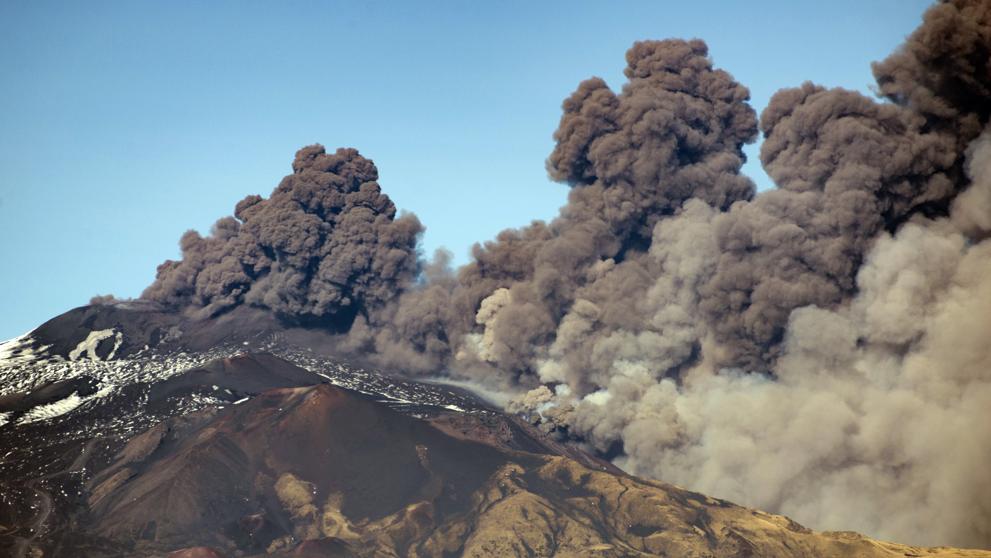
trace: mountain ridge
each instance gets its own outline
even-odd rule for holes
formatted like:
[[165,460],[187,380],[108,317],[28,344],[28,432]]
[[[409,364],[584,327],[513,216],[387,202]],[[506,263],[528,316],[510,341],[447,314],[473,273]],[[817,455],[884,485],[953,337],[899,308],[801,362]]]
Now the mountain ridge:
[[[189,351],[170,338],[153,348],[130,331],[148,332],[166,325],[159,321],[129,323],[119,317],[149,316],[97,306],[72,311],[19,341],[27,350],[8,350],[0,368],[2,377],[0,443],[9,449],[0,461],[0,549],[12,556],[258,557],[265,556],[928,556],[991,557],[990,551],[914,547],[878,541],[850,532],[815,532],[781,516],[749,509],[663,483],[632,477],[600,458],[549,437],[518,416],[507,415],[463,391],[401,379],[347,365],[286,344],[278,335],[255,326],[246,336],[234,326],[224,344],[205,351]],[[110,350],[92,342],[93,332],[112,343]],[[40,373],[35,384],[23,378],[34,370]]]

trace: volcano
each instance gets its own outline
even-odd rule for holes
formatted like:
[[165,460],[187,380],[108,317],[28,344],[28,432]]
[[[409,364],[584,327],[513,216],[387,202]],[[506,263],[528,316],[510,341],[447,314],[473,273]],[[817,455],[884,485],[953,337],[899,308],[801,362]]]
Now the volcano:
[[293,332],[246,310],[221,320],[191,321],[143,304],[115,303],[77,308],[2,346],[0,425],[0,553],[14,557],[65,556],[117,557],[370,556],[991,556],[991,552],[920,548],[876,541],[850,532],[817,533],[790,520],[661,483],[632,477],[598,456],[550,438],[522,417],[504,413],[468,391],[391,376],[292,343]]

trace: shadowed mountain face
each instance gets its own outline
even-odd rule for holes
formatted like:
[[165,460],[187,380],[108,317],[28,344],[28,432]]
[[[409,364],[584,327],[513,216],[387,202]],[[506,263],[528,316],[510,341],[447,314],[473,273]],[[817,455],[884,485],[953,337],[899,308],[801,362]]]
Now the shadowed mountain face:
[[[32,366],[39,377],[57,379],[0,396],[0,445],[5,451],[0,466],[0,556],[170,556],[176,558],[255,556],[877,556],[991,556],[988,552],[922,549],[877,542],[852,533],[815,533],[785,518],[744,508],[669,485],[637,479],[592,456],[550,440],[523,421],[495,411],[466,393],[395,379],[282,349],[280,355],[236,352],[191,366],[187,353],[118,360],[42,360],[1,369],[8,379]],[[127,372],[143,366],[149,374]]]
[[123,455],[148,456],[140,460],[120,459],[89,482],[92,489],[89,530],[108,539],[128,541],[148,540],[174,547],[193,541],[225,548],[233,545],[260,552],[270,547],[294,546],[295,539],[304,540],[331,529],[347,536],[352,524],[370,524],[405,513],[412,503],[421,503],[423,520],[466,512],[472,505],[471,497],[508,459],[494,448],[449,437],[423,421],[412,419],[352,393],[326,384],[304,388],[286,388],[267,391],[250,401],[216,414],[208,411],[166,422],[124,447]]
[[227,343],[241,343],[257,339],[277,331],[286,330],[285,325],[270,313],[254,308],[242,307],[217,318],[208,320],[195,320],[177,313],[165,311],[160,305],[149,301],[137,300],[85,306],[73,309],[46,322],[32,332],[30,338],[34,349],[44,348],[44,354],[72,360],[86,356],[102,360],[114,357],[124,357],[152,349],[163,351],[202,351]]

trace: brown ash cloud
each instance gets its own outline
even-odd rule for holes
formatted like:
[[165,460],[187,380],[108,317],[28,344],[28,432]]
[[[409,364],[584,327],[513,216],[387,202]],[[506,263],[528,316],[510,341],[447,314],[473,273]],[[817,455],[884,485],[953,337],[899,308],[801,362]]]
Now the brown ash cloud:
[[829,308],[849,298],[855,291],[854,278],[874,237],[882,230],[893,230],[912,216],[929,211],[944,212],[955,191],[951,176],[958,159],[955,136],[928,130],[922,117],[897,105],[878,103],[855,92],[806,84],[800,88],[779,91],[762,114],[761,125],[765,139],[761,149],[761,162],[778,187],[749,203],[736,205],[715,223],[721,252],[716,272],[703,288],[702,306],[720,343],[729,350],[727,365],[764,371],[773,365],[790,311],[810,304]]
[[[991,442],[987,411],[991,406],[991,354],[982,340],[991,337],[989,301],[991,210],[988,128],[991,2],[942,2],[927,13],[923,24],[892,57],[874,66],[884,100],[809,84],[777,93],[761,117],[762,162],[778,188],[724,207],[705,196],[694,197],[656,221],[649,248],[637,257],[597,262],[586,269],[595,277],[576,290],[571,307],[530,363],[540,384],[514,404],[604,451],[622,442],[621,464],[629,470],[788,515],[821,529],[859,529],[878,536],[928,544],[991,546],[990,478],[984,464]],[[501,325],[501,314],[486,313],[482,345],[491,324]],[[584,125],[590,134],[610,134],[608,127]],[[579,164],[569,178],[595,176]]]
[[[471,262],[456,271],[443,251],[430,262],[417,262],[415,243],[422,228],[413,216],[397,217],[394,205],[379,191],[374,166],[352,150],[303,149],[289,175],[268,200],[250,196],[207,237],[186,233],[181,262],[166,262],[145,297],[200,315],[214,315],[241,303],[268,308],[290,321],[339,330],[335,350],[408,374],[444,375],[517,396],[507,407],[541,417],[545,426],[602,451],[621,449],[617,461],[630,471],[787,515],[819,529],[851,529],[916,543],[991,546],[991,481],[986,464],[991,441],[991,357],[986,340],[991,337],[991,131],[991,0],[947,0],[927,10],[922,24],[892,56],[873,65],[879,97],[808,83],[777,92],[758,120],[745,87],[713,64],[704,41],[639,41],[627,53],[626,82],[618,92],[599,78],[586,79],[566,101],[547,166],[550,178],[570,185],[568,201],[555,219],[509,230],[473,248]],[[762,133],[761,161],[777,188],[758,194],[742,171],[744,146]]]
[[335,329],[347,329],[356,316],[368,312],[393,300],[418,272],[416,244],[423,228],[414,215],[397,216],[397,208],[377,183],[378,172],[374,164],[353,149],[340,149],[329,155],[321,145],[301,148],[292,165],[293,173],[285,177],[267,199],[252,194],[237,204],[234,215],[216,221],[209,237],[190,230],[181,239],[182,260],[160,264],[155,282],[141,296],[201,316],[213,316],[243,303],[266,308],[294,323],[318,324]]

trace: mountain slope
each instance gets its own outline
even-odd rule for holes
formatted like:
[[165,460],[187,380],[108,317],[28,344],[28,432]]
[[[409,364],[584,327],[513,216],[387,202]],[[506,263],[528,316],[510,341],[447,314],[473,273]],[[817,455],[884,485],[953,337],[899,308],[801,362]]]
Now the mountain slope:
[[205,323],[158,311],[153,305],[125,304],[80,307],[52,320],[30,334],[0,345],[0,555],[16,557],[63,556],[103,557],[420,556],[771,556],[991,556],[991,552],[918,548],[880,542],[852,533],[816,533],[786,518],[748,509],[665,484],[632,477],[603,460],[550,438],[519,417],[504,414],[464,390],[392,377],[316,354],[312,332],[295,332],[308,342],[292,345],[293,332],[247,307]]
[[[634,478],[592,457],[548,440],[523,422],[469,403],[420,405],[331,385],[327,378],[268,354],[243,354],[173,374],[142,389],[90,401],[60,418],[0,426],[0,440],[37,446],[37,458],[53,463],[43,475],[29,467],[1,468],[5,496],[0,503],[0,547],[13,556],[208,556],[865,556],[991,556],[989,552],[915,548],[879,542],[851,533],[816,533],[782,517],[743,508],[668,485]],[[64,435],[74,428],[94,428],[98,417],[123,408],[121,401],[141,400],[127,412],[145,414],[147,426],[132,433],[108,431],[75,437]],[[66,438],[58,452],[43,453],[44,444],[12,436],[22,430],[43,438],[46,430]],[[231,394],[190,410],[177,403],[204,390]],[[63,395],[67,388],[35,390]]]

